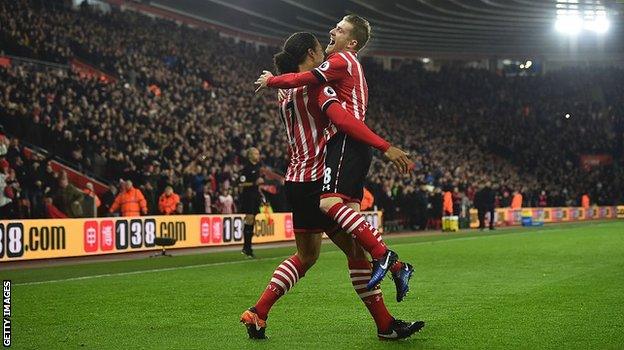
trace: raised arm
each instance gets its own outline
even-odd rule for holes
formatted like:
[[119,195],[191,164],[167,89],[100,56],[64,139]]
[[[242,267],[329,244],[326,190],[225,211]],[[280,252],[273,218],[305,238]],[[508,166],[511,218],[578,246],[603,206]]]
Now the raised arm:
[[277,76],[268,71],[264,71],[255,83],[258,87],[256,92],[266,87],[286,89],[309,85],[318,85],[327,82],[340,80],[346,77],[350,74],[348,70],[348,62],[341,55],[332,55],[318,67],[310,71],[295,73],[288,73]]
[[410,171],[412,163],[407,153],[393,146],[384,139],[375,133],[363,122],[359,120],[346,110],[342,106],[337,98],[335,91],[329,86],[325,86],[319,96],[319,105],[322,110],[338,129],[354,139],[377,149],[384,153],[384,156],[393,163],[399,171],[406,173]]

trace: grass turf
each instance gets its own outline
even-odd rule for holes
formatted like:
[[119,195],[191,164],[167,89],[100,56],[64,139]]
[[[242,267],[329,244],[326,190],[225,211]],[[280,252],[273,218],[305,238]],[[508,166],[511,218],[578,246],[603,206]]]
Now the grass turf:
[[589,349],[622,348],[624,339],[624,221],[544,226],[544,228],[499,230],[492,233],[475,232],[422,237],[398,237],[387,240],[404,260],[414,263],[417,269],[412,282],[412,291],[403,303],[396,303],[394,287],[390,279],[383,281],[386,302],[393,315],[405,319],[424,319],[428,325],[408,341],[384,342],[377,340],[374,324],[350,285],[344,256],[331,245],[324,245],[320,259],[301,282],[275,305],[268,322],[268,341],[254,342],[248,339],[243,326],[238,323],[239,314],[256,301],[277,264],[293,251],[293,247],[257,250],[258,260],[244,260],[238,252],[231,252],[31,269],[0,271],[2,279],[12,279],[12,342],[15,349],[243,349],[394,348],[470,348],[566,348]]

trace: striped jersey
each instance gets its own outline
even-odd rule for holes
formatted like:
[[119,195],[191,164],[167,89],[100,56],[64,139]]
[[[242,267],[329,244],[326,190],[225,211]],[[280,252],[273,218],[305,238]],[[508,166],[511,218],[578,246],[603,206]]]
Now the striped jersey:
[[[363,69],[355,53],[348,51],[341,51],[330,54],[324,62],[318,67],[311,72],[323,83],[328,83],[333,87],[337,94],[338,99],[342,102],[345,109],[357,119],[364,121],[368,102],[368,88]],[[327,140],[339,131],[332,125],[327,130]]]
[[284,90],[284,97],[279,100],[279,110],[280,118],[286,130],[290,162],[284,180],[294,182],[308,182],[315,181],[323,176],[325,156],[325,147],[327,140],[327,129],[330,124],[328,119],[323,112],[332,101],[338,101],[336,92],[328,85],[323,84],[314,86],[311,85]]

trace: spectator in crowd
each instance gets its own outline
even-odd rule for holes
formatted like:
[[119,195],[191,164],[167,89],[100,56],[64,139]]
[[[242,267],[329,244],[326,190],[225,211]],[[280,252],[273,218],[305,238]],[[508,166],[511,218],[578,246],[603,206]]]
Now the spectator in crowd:
[[192,188],[188,187],[185,192],[183,197],[181,201],[183,205],[183,212],[186,214],[195,214],[199,208],[196,206],[198,205],[197,201],[197,197],[194,192]]
[[374,198],[373,194],[366,188],[364,188],[363,195],[363,199],[362,199],[360,208],[362,211],[369,210],[373,208]]
[[588,193],[584,192],[581,198],[581,207],[585,209],[589,209],[590,205],[590,198],[588,194]]
[[435,186],[435,189],[431,192],[429,196],[428,215],[428,227],[437,230],[441,228],[441,219],[443,212],[443,196],[441,188]]
[[523,205],[523,197],[520,191],[514,191],[510,207],[512,208],[510,209],[521,209]]
[[419,230],[425,230],[427,226],[427,222],[428,216],[427,217],[428,199],[428,193],[426,185],[421,185],[415,192],[414,196],[415,218],[416,225]]
[[538,201],[537,206],[540,207],[547,207],[548,205],[548,197],[546,193],[547,192],[543,190],[540,193],[539,197],[538,195]]
[[173,192],[173,188],[170,186],[166,186],[164,193],[160,196],[159,201],[159,214],[168,215],[173,214],[176,210],[178,203],[180,203],[180,199],[178,195]]
[[14,218],[12,200],[5,195],[6,182],[5,179],[6,177],[4,173],[0,173],[0,217],[5,218]]
[[182,202],[179,202],[176,206],[175,215],[184,215],[184,207]]
[[107,191],[102,195],[102,204],[101,208],[99,217],[100,216],[108,215],[110,213],[110,209],[114,202],[118,192],[117,188],[114,184],[110,184]]
[[142,187],[142,191],[146,199],[148,210],[148,215],[157,215],[161,213],[159,204],[160,202],[160,198],[157,193],[155,188],[153,186],[151,181],[146,181]]
[[83,191],[85,195],[85,204],[84,209],[86,217],[95,217],[98,211],[98,209],[101,205],[101,202],[94,189],[93,183],[87,182],[85,185],[86,188]]
[[219,213],[224,214],[231,214],[236,212],[236,207],[234,203],[234,200],[231,194],[231,190],[227,189],[223,189],[221,193],[218,198],[218,202],[217,206],[218,206]]
[[118,194],[109,210],[110,213],[114,213],[120,210],[122,216],[134,216],[147,215],[147,203],[141,191],[133,186],[133,182],[130,180],[125,181],[124,189]]
[[212,197],[212,193],[210,184],[206,184],[203,186],[203,190],[199,195],[198,193],[200,200],[200,213],[205,214],[211,214],[213,210]]
[[60,176],[58,189],[53,196],[53,201],[59,210],[69,217],[76,218],[83,217],[83,205],[84,193],[74,186],[75,185],[70,184],[66,173],[64,173]]
[[68,218],[68,216],[56,207],[53,203],[53,199],[50,197],[46,197],[44,200],[46,213],[46,217],[51,218]]
[[443,194],[443,214],[444,216],[448,216],[453,215],[453,202],[452,195],[451,191],[445,191]]

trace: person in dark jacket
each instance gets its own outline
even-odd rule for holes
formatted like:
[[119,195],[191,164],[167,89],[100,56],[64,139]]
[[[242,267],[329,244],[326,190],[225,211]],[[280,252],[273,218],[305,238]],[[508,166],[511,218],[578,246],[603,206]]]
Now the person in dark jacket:
[[109,210],[113,203],[118,192],[117,188],[114,184],[110,184],[109,186],[109,190],[104,193],[102,197],[102,205],[100,206],[98,215],[99,217],[106,216],[110,216]]
[[490,212],[490,221],[489,226],[490,230],[494,230],[494,218],[495,197],[495,193],[491,187],[491,183],[487,181],[483,186],[475,195],[474,203],[476,208],[477,208],[479,221],[479,229],[484,230],[485,228],[485,217],[486,213]]
[[59,186],[55,193],[53,200],[56,206],[69,217],[75,218],[82,217],[84,212],[82,206],[84,197],[84,193],[69,182],[66,174],[61,174],[59,182]]
[[427,188],[426,190],[426,185],[421,185],[415,193],[415,203],[416,219],[417,225],[419,230],[426,230],[427,217],[428,195]]

